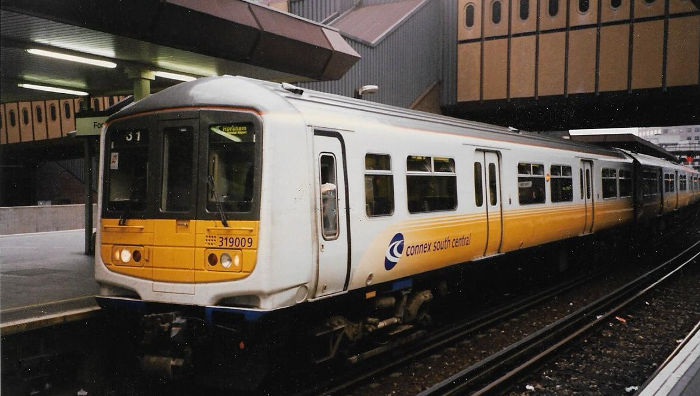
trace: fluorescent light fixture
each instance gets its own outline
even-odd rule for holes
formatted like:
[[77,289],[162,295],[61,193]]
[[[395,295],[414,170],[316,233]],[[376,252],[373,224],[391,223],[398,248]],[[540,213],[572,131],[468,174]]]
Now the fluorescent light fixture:
[[173,73],[161,71],[155,71],[155,76],[168,79],[187,82],[188,81],[192,81],[196,79],[196,77],[195,77]]
[[87,64],[108,68],[114,68],[118,65],[112,62],[100,60],[65,54],[49,51],[38,49],[27,49],[27,52],[31,54],[49,57],[64,60]]
[[31,84],[19,83],[18,86],[19,87],[37,90],[44,91],[53,92],[81,96],[85,96],[90,95],[86,92],[80,91],[48,86],[39,85]]

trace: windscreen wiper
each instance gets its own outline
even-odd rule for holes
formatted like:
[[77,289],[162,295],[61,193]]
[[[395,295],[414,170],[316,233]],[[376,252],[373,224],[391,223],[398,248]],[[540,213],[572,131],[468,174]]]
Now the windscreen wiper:
[[220,198],[216,193],[213,175],[209,175],[208,180],[208,184],[210,189],[214,195],[216,202],[217,208],[220,215],[221,223],[222,221],[223,226],[228,228],[229,226],[224,212],[222,203]]

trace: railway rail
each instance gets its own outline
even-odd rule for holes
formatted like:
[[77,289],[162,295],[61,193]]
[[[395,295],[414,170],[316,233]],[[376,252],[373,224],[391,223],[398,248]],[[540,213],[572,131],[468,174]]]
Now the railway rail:
[[665,281],[700,256],[700,239],[685,250],[665,262],[605,296],[498,352],[466,368],[420,393],[421,396],[441,394],[445,395],[469,393],[479,395],[495,392],[509,385],[514,380],[529,370],[543,359],[558,350],[583,333],[595,326]]

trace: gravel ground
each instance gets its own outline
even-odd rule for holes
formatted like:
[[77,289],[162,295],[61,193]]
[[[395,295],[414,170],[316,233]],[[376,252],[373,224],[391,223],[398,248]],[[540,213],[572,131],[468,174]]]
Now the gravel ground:
[[690,267],[658,289],[651,291],[648,295],[616,315],[570,346],[557,357],[544,365],[537,374],[526,379],[507,393],[512,395],[541,394],[569,395],[574,394],[632,394],[643,384],[700,320],[700,295],[697,290],[700,283],[700,261],[696,260]]
[[[561,394],[584,393],[614,394],[625,393],[625,387],[641,384],[676,346],[675,339],[682,339],[700,318],[700,296],[697,292],[698,272],[697,263],[677,281],[669,282],[669,289],[651,294],[642,305],[649,313],[649,318],[631,311],[619,314],[620,320],[614,319],[601,331],[602,337],[599,341],[587,338],[569,349],[569,357],[564,358],[555,365],[547,365],[539,374],[517,386],[509,393],[516,394],[530,394],[526,386],[534,388],[537,393]],[[649,269],[650,264],[658,264],[661,257],[667,258],[700,235],[700,224],[686,219],[691,226],[672,236],[662,250],[651,246],[626,254],[613,255],[609,247],[595,252],[603,261],[615,266],[615,271],[596,281],[568,292],[538,307],[426,357],[415,359],[405,367],[375,377],[369,382],[342,393],[349,395],[379,395],[414,394],[521,339],[560,318],[606,294]],[[606,358],[613,359],[608,366],[602,365]],[[632,348],[632,350],[617,350],[618,346]],[[618,339],[622,334],[629,338]],[[676,296],[675,302],[668,300]]]

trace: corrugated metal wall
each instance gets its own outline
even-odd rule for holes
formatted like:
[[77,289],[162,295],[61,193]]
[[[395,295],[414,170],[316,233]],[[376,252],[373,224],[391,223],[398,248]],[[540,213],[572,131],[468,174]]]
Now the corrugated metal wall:
[[[339,80],[322,82],[300,83],[298,85],[321,91],[349,96],[353,95],[356,89],[363,85],[374,84],[379,86],[378,93],[365,96],[367,100],[404,107],[408,107],[413,101],[435,82],[443,79],[443,55],[445,44],[444,12],[449,11],[443,8],[443,0],[431,0],[421,8],[399,27],[390,34],[374,48],[347,38],[348,43],[363,57]],[[323,1],[309,1],[317,8]],[[457,46],[453,38],[448,45]]]
[[336,12],[341,13],[353,7],[358,0],[291,0],[289,3],[289,12],[298,16],[318,22],[321,22],[325,20]]
[[458,5],[458,0],[442,0],[442,27],[443,31],[442,35],[443,39],[442,67],[441,106],[448,106],[457,104],[457,25],[458,13],[456,12]]

